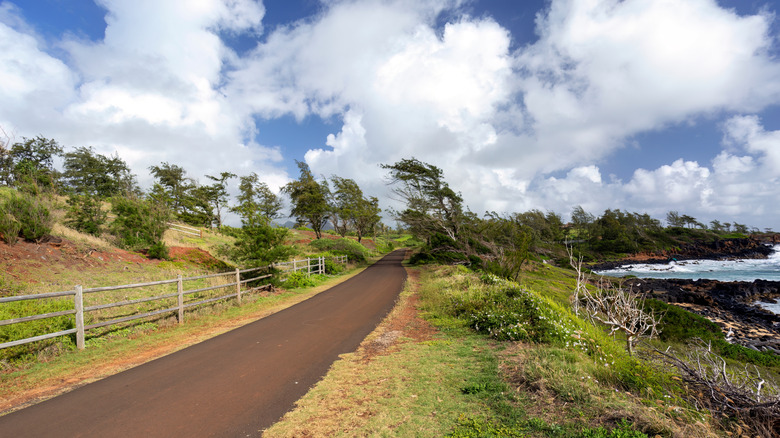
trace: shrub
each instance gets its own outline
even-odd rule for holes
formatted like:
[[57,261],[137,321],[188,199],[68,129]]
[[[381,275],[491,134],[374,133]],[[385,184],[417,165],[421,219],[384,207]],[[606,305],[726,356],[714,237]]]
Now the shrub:
[[6,211],[0,211],[0,235],[7,244],[12,245],[18,241],[19,235],[21,228],[21,224],[17,221],[13,215]]
[[[11,196],[5,204],[3,209],[6,213],[6,217],[1,220],[5,227],[2,231],[6,241],[14,240],[11,234],[17,226],[18,228],[17,236],[21,235],[24,239],[32,241],[37,241],[50,234],[53,222],[48,209],[29,195],[22,195],[20,196]],[[10,220],[7,216],[10,215]]]
[[162,241],[163,234],[167,228],[167,222],[170,214],[166,208],[158,204],[138,199],[118,197],[112,200],[112,211],[117,217],[111,225],[109,230],[118,238],[120,246],[132,250],[144,249]]
[[152,244],[147,253],[148,257],[150,258],[162,260],[168,260],[169,258],[168,248],[166,246],[164,242],[160,241]]
[[510,287],[502,289],[494,289],[485,294],[454,303],[454,311],[455,315],[468,321],[469,326],[498,340],[538,342],[551,342],[555,340],[562,340],[566,335],[556,323],[560,318],[550,306],[540,298],[525,290],[517,287]]
[[324,263],[324,270],[326,274],[333,275],[339,274],[344,271],[344,267],[342,264],[338,263],[333,260],[329,258],[325,258]]
[[705,341],[725,338],[722,332],[718,325],[703,317],[676,306],[654,299],[647,299],[645,302],[645,311],[649,312],[651,311],[657,315],[663,315],[660,322],[659,328],[660,332],[659,337],[662,341],[669,342],[686,342],[695,338],[699,338]]
[[69,208],[66,217],[66,224],[71,227],[81,232],[96,236],[101,235],[101,228],[106,221],[107,213],[102,210],[100,201],[92,197],[84,195],[73,195],[67,201]]
[[312,287],[316,285],[316,283],[312,277],[312,276],[300,271],[296,271],[289,274],[283,284],[283,287],[290,289]]

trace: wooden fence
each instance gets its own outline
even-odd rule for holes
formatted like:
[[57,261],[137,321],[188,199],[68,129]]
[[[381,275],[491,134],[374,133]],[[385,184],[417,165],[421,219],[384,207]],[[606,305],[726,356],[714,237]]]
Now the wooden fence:
[[[184,278],[180,275],[175,279],[115,286],[84,288],[80,285],[75,286],[73,290],[47,293],[4,297],[0,298],[0,304],[32,300],[46,299],[72,296],[74,305],[72,309],[1,320],[0,327],[50,318],[75,315],[75,324],[74,328],[8,342],[0,343],[0,349],[17,346],[61,336],[75,334],[77,348],[85,349],[85,331],[168,313],[175,313],[179,324],[183,323],[185,309],[222,300],[235,298],[237,303],[241,305],[242,295],[267,288],[270,284],[246,288],[246,284],[269,278],[275,274],[270,273],[241,280],[242,275],[258,273],[269,268],[274,268],[283,275],[296,271],[305,270],[308,274],[325,272],[325,257],[320,257],[275,264],[269,267],[255,268]],[[126,298],[122,301],[84,306],[84,296],[103,292],[155,287],[176,284],[175,292],[171,292],[131,299]],[[176,305],[164,304],[164,308],[143,312],[134,312],[128,315],[91,323],[85,325],[85,315],[91,312],[158,301],[167,301],[171,303],[175,297]],[[230,282],[185,290],[183,283],[211,279],[217,277],[230,277]],[[200,299],[203,292],[231,288],[231,293]],[[333,257],[334,262],[347,264],[347,256]],[[195,296],[196,300],[186,301],[187,296]]]
[[168,222],[166,223],[172,231],[176,231],[178,232],[203,238],[203,230],[178,224]]

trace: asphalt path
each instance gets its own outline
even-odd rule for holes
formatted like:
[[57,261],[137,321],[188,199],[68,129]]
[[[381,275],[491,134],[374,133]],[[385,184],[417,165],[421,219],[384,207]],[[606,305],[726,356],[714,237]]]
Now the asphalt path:
[[396,250],[354,277],[301,303],[252,323],[179,351],[40,403],[0,417],[0,437],[198,437],[205,436],[234,437],[255,436],[282,417],[327,371],[340,354],[353,351],[391,310],[402,288],[406,275],[402,265],[404,250]]

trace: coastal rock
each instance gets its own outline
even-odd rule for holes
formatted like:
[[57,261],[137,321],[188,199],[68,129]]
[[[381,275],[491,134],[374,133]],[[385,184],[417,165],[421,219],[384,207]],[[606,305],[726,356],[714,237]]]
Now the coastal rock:
[[699,241],[682,245],[678,248],[647,253],[638,253],[622,260],[599,262],[588,266],[592,270],[608,270],[634,263],[650,264],[655,263],[667,263],[673,260],[688,260],[699,259],[712,260],[735,259],[765,259],[774,252],[772,244],[764,239],[752,238],[721,239],[710,242],[703,242]]
[[678,305],[703,316],[719,324],[725,332],[731,328],[735,333],[735,341],[743,345],[763,351],[780,350],[780,315],[764,309],[756,305],[758,301],[769,302],[780,298],[780,281],[756,280],[752,282],[722,282],[714,280],[658,279],[633,279],[624,280],[623,286],[650,298],[658,299],[668,303]]

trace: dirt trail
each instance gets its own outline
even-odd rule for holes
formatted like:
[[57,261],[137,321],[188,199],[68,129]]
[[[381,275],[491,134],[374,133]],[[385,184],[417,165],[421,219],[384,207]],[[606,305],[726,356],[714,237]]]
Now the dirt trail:
[[292,307],[209,340],[38,404],[0,417],[0,435],[17,437],[206,436],[257,436],[294,406],[294,402],[325,374],[338,355],[355,350],[360,343],[391,310],[402,288],[406,274],[401,265],[405,252],[399,249],[353,278]]

